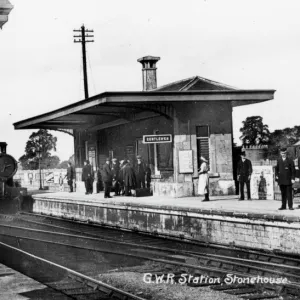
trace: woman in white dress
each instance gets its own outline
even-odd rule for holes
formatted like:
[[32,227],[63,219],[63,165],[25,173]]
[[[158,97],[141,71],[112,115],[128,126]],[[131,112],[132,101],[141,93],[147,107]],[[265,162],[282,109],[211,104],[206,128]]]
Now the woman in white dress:
[[209,201],[209,185],[208,168],[208,164],[207,166],[208,161],[203,157],[201,157],[201,165],[198,174],[199,174],[198,187],[198,193],[199,195],[203,195],[206,197],[201,201]]

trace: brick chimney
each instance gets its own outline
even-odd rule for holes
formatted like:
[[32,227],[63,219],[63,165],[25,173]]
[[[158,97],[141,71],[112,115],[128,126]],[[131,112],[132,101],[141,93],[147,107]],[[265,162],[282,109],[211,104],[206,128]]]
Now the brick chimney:
[[160,57],[148,56],[146,56],[136,60],[141,63],[143,67],[142,71],[143,81],[143,91],[147,91],[152,90],[157,88],[156,64],[160,59]]

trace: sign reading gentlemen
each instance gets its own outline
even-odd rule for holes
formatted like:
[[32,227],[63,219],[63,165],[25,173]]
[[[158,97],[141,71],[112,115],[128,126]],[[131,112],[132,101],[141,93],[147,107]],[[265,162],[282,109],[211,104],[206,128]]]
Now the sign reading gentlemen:
[[143,144],[158,143],[171,143],[172,141],[172,135],[170,134],[164,134],[160,135],[143,135]]

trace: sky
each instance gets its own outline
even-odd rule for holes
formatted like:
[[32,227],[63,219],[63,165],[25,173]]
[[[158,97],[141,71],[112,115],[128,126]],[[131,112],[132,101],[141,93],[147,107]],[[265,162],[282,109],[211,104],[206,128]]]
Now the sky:
[[[162,57],[157,66],[158,85],[163,85],[168,83],[197,75],[243,89],[276,89],[275,99],[264,103],[233,108],[234,141],[238,143],[243,119],[249,116],[260,115],[271,130],[300,125],[299,109],[300,91],[298,87],[300,64],[300,20],[299,16],[300,2],[296,0],[281,1],[277,0],[252,1],[230,0],[180,0],[125,0],[62,0],[10,0],[14,7],[9,16],[9,20],[0,31],[0,97],[1,101],[0,118],[0,141],[8,142],[8,153],[18,159],[24,152],[26,142],[32,130],[14,130],[13,123],[44,113],[84,99],[81,49],[81,45],[73,42],[73,29],[79,29],[83,23],[87,29],[93,29],[95,42],[87,44],[89,91],[90,96],[106,91],[142,91],[142,77],[141,66],[136,60],[143,56],[150,55]],[[74,153],[72,137],[66,134],[51,131],[58,139],[56,155],[62,160],[68,159]]]

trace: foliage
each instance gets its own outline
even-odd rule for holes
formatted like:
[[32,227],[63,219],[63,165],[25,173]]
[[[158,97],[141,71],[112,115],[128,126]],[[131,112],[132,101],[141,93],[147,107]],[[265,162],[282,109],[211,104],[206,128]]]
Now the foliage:
[[256,145],[264,145],[269,144],[270,140],[270,132],[268,126],[269,125],[263,124],[263,118],[259,116],[253,116],[251,117],[247,117],[245,121],[242,122],[244,127],[240,128],[241,135],[240,139],[242,142],[243,146]]
[[270,145],[268,151],[268,155],[269,159],[277,159],[279,156],[279,149],[282,147],[288,147],[293,145],[299,141],[300,139],[300,126],[295,126],[292,128],[278,129],[271,133],[270,138]]
[[43,167],[46,169],[53,169],[58,168],[58,167],[60,164],[60,160],[58,156],[54,155],[55,156],[50,156],[46,158],[45,159],[43,163]]
[[68,168],[68,164],[70,161],[73,167],[75,165],[75,161],[74,154],[73,155],[68,158],[70,159],[61,162],[57,167],[57,168],[62,169],[66,169]]
[[68,164],[69,160],[65,160],[61,162],[57,167],[59,169],[67,169],[68,168]]
[[[51,158],[51,151],[56,151],[57,138],[55,137],[45,129],[41,129],[36,132],[34,132],[30,135],[29,139],[26,144],[25,149],[25,154],[19,158],[21,165],[24,170],[32,169],[33,170],[39,168],[39,158],[41,161],[41,167],[48,168],[54,166],[56,161],[59,164],[59,157],[55,156]],[[58,158],[58,162],[57,161]]]

